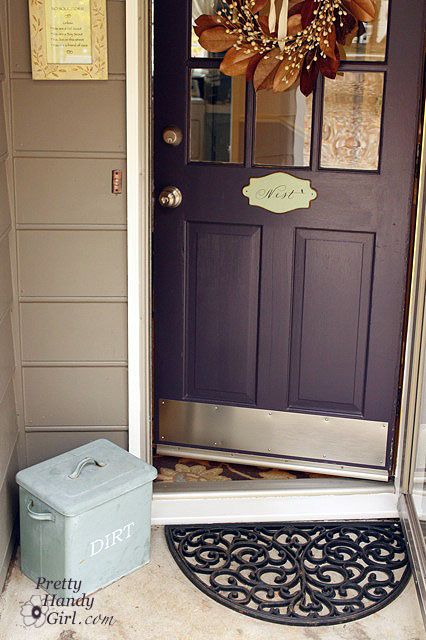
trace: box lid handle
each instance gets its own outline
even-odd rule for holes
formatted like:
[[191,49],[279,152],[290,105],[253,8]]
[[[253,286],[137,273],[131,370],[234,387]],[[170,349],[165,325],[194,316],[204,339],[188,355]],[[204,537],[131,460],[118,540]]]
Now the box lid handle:
[[97,460],[91,457],[87,457],[80,461],[77,465],[75,469],[68,477],[68,478],[73,479],[77,479],[80,475],[83,469],[86,465],[93,464],[97,466],[98,467],[102,467],[106,466],[106,463]]

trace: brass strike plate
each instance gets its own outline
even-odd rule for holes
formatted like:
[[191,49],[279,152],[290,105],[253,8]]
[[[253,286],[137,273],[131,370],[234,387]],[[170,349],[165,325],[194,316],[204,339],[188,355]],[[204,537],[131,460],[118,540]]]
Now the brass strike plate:
[[112,171],[112,192],[115,196],[116,195],[122,194],[122,170],[117,169]]

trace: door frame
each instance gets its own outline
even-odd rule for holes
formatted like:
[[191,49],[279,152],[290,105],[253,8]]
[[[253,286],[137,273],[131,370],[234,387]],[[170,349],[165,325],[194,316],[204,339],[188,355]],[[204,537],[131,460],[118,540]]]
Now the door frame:
[[425,296],[426,292],[426,122],[426,102],[425,100],[423,115],[423,134],[419,181],[416,228],[416,239],[413,261],[413,276],[411,290],[410,311],[407,342],[410,349],[406,356],[406,383],[403,396],[402,413],[405,419],[406,428],[400,439],[401,456],[399,460],[400,470],[397,479],[400,494],[398,504],[399,512],[409,549],[415,584],[417,589],[421,611],[426,626],[426,546],[424,536],[414,502],[412,494],[418,446],[420,426],[420,413],[423,400],[422,393],[426,384],[424,370],[426,358],[426,328],[424,323],[426,310]]
[[[152,199],[151,68],[151,0],[127,0],[126,5],[126,78],[127,150],[128,332],[129,367],[128,371],[129,451],[148,462],[152,462],[152,425],[151,266]],[[325,479],[300,481],[296,480],[266,482],[257,480],[235,483],[230,487],[217,487],[217,483],[195,483],[189,488],[156,486],[154,491],[153,520],[156,524],[201,522],[264,521],[271,520],[394,517],[398,515],[397,505],[403,461],[403,447],[399,445],[396,484],[342,479],[335,482]],[[409,323],[416,323],[416,310],[410,306]],[[403,389],[408,385],[408,369],[404,373]],[[414,334],[408,332],[406,341],[411,342]],[[400,445],[406,429],[401,428]]]
[[127,188],[128,314],[128,396],[129,452],[151,463],[152,455],[151,436],[152,424],[151,398],[152,392],[151,374],[152,366],[151,333],[151,203],[152,187],[151,134],[151,0],[126,0],[126,106],[127,128]]

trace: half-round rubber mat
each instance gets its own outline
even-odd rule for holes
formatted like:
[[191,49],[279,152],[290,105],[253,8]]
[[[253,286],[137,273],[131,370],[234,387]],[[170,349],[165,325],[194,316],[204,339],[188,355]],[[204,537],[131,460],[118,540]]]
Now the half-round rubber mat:
[[246,615],[266,621],[290,625],[313,626],[338,624],[356,620],[373,613],[386,606],[402,592],[410,577],[409,559],[400,523],[394,519],[381,521],[309,523],[280,523],[194,526],[169,526],[165,528],[167,542],[172,555],[183,572],[199,589],[219,603]]

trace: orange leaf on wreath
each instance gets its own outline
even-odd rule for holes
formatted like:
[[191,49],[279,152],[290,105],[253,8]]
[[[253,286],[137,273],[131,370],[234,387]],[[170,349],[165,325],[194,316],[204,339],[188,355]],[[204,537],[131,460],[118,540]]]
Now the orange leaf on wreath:
[[314,17],[314,13],[316,6],[315,0],[305,0],[301,3],[300,10],[302,25],[304,29],[313,21]]
[[258,23],[262,32],[264,33],[264,35],[270,36],[271,34],[269,28],[269,21],[267,16],[259,16],[258,19]]
[[350,12],[345,16],[341,16],[342,22],[342,26],[340,26],[339,20],[334,23],[336,34],[336,39],[339,44],[345,45],[349,39],[350,35],[353,31],[357,32],[360,23],[359,23]]
[[[331,58],[336,59],[335,55],[336,43],[336,32],[333,27],[331,33],[327,33],[327,36],[322,35],[319,40],[320,46],[321,49],[326,56]],[[328,44],[325,44],[327,40]]]
[[215,15],[207,15],[203,14],[195,20],[194,32],[198,37],[207,29],[216,28],[214,27],[222,26],[228,22],[219,16]]
[[199,38],[200,45],[209,52],[220,52],[228,50],[231,47],[237,42],[238,38],[236,34],[228,33],[225,28],[220,26],[218,27],[210,28],[203,31]]
[[262,57],[262,54],[258,54],[256,55],[251,57],[251,58],[246,70],[246,78],[249,82],[253,80],[256,69],[259,62]]
[[347,55],[344,46],[338,43],[336,45],[339,51],[339,55],[341,62],[343,59],[343,61],[347,59]]
[[300,31],[302,31],[302,17],[300,13],[298,13],[289,17],[287,27],[289,36],[293,36],[295,35]]
[[318,64],[319,70],[326,78],[335,79],[338,69],[340,65],[340,55],[339,50],[337,45],[336,45],[333,58],[327,56],[325,59],[321,56],[319,56],[317,64]]
[[300,70],[299,68],[291,69],[289,63],[288,59],[285,58],[280,64],[275,74],[274,80],[273,87],[274,92],[282,92],[287,90],[291,86],[295,83],[299,76]]
[[260,59],[260,55],[257,52],[251,51],[247,54],[245,48],[239,49],[231,48],[225,55],[220,66],[220,71],[226,75],[231,76],[236,76],[246,74],[249,69],[249,66],[253,59]]
[[300,78],[300,89],[303,95],[308,96],[313,90],[315,86],[319,72],[319,68],[317,63],[314,59],[314,52],[310,51],[303,61]]
[[376,15],[376,0],[343,0],[345,6],[356,19],[365,22],[369,22],[374,20]]
[[275,73],[279,64],[276,56],[282,54],[278,47],[273,49],[261,58],[257,65],[254,73],[253,82],[255,91],[267,89],[272,89]]
[[250,8],[250,11],[254,14],[255,14],[262,10],[266,5],[268,1],[269,0],[255,0],[255,1],[254,5]]

